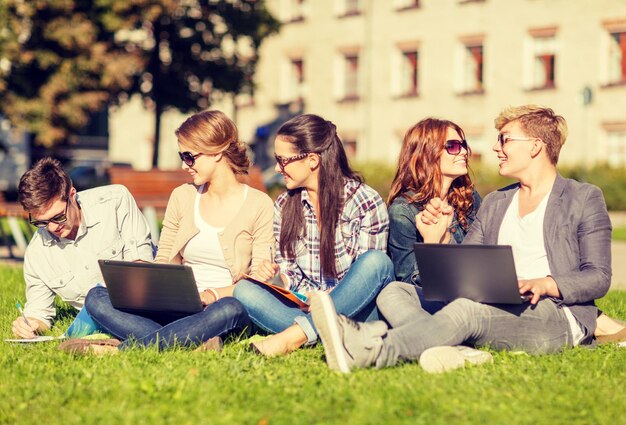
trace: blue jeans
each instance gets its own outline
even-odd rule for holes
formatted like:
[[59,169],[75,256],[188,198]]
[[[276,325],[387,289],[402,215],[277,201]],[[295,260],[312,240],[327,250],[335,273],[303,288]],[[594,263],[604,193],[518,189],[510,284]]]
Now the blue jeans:
[[215,336],[223,336],[232,331],[245,329],[250,323],[249,318],[242,304],[232,297],[227,297],[209,305],[203,311],[176,320],[171,318],[153,319],[139,315],[125,312],[116,309],[112,306],[107,289],[103,287],[94,287],[88,293],[85,301],[85,305],[94,321],[109,333],[119,339],[125,341],[118,347],[123,350],[132,345],[145,346],[157,345],[159,349],[169,348],[176,344],[183,346],[199,345]]
[[418,291],[408,290],[405,283],[395,282],[386,287],[379,297],[379,306],[390,306],[393,300],[403,300],[395,305],[397,310],[393,315],[394,327],[389,330],[383,341],[383,346],[376,362],[378,367],[395,365],[400,360],[417,360],[422,352],[430,347],[465,344],[485,346],[500,350],[518,349],[536,354],[558,352],[563,348],[572,345],[572,336],[568,320],[564,312],[551,299],[543,299],[533,306],[528,303],[518,305],[484,304],[461,298],[455,300],[444,306],[433,314],[422,308]]
[[[378,320],[379,316],[375,301],[377,295],[394,277],[393,265],[389,257],[383,251],[371,250],[359,256],[344,277],[330,293],[332,299],[338,312],[352,318],[362,321]],[[307,336],[307,345],[317,342],[317,332],[314,326],[310,315],[276,297],[270,290],[246,280],[242,280],[235,286],[234,295],[245,307],[253,323],[266,332],[273,333],[281,332],[295,323],[299,325]]]

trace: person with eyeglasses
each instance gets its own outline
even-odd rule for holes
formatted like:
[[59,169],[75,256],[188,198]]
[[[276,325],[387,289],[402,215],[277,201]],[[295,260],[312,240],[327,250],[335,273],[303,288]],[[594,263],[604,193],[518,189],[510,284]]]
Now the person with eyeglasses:
[[[567,137],[566,120],[551,109],[532,105],[506,108],[494,121],[499,137],[491,149],[497,154],[500,175],[519,181],[486,196],[462,243],[512,245],[520,293],[533,293],[530,302],[518,305],[493,305],[457,298],[432,315],[422,306],[418,296],[406,297],[404,307],[410,308],[403,321],[390,328],[383,322],[357,323],[336,313],[331,301],[323,294],[316,294],[311,301],[312,316],[324,344],[328,363],[331,368],[343,372],[362,367],[388,367],[403,361],[419,360],[420,365],[428,372],[440,372],[491,360],[491,355],[478,355],[476,350],[466,350],[466,346],[484,346],[499,350],[521,350],[534,354],[555,353],[569,347],[593,343],[598,310],[594,301],[606,295],[611,281],[611,224],[602,192],[597,186],[561,177],[556,168],[561,148]],[[444,234],[447,230],[445,215],[450,213],[440,204],[428,202],[419,221],[423,224],[422,233]]]
[[176,320],[169,316],[147,317],[118,310],[113,307],[105,288],[96,287],[87,294],[86,305],[94,321],[121,342],[104,347],[92,344],[90,339],[66,344],[66,351],[98,354],[113,353],[131,348],[156,346],[160,349],[167,349],[175,346],[204,349],[221,349],[223,336],[244,331],[249,325],[248,315],[243,305],[232,296],[235,285],[245,273],[260,279],[259,268],[262,261],[269,259],[268,246],[273,244],[272,227],[273,203],[268,195],[241,182],[239,176],[247,174],[250,164],[245,145],[238,139],[238,131],[233,121],[220,111],[210,110],[191,115],[176,131],[182,168],[188,172],[192,181],[174,189],[167,206],[155,261],[159,263],[184,264],[192,268],[202,303],[205,307],[202,311]]
[[87,292],[103,280],[97,261],[101,259],[153,261],[153,248],[148,224],[128,190],[122,185],[110,185],[77,192],[70,178],[58,160],[44,157],[21,177],[18,188],[18,201],[29,214],[30,223],[38,228],[25,251],[24,260],[24,278],[26,285],[26,302],[23,316],[19,316],[12,324],[12,333],[19,338],[32,338],[51,327],[56,314],[54,299],[56,295],[80,311],[76,323],[93,325],[83,309]]
[[[287,191],[279,195],[274,205],[274,237],[276,244],[275,262],[265,261],[259,267],[266,280],[278,274],[287,289],[306,297],[313,291],[324,291],[331,296],[342,313],[365,321],[379,318],[374,299],[380,290],[393,279],[393,266],[385,252],[388,233],[388,214],[383,200],[375,190],[363,183],[362,178],[351,169],[335,125],[317,115],[303,114],[288,121],[279,128],[274,143],[277,172],[282,173]],[[266,356],[284,355],[304,345],[314,344],[318,341],[317,331],[307,310],[285,302],[263,287],[243,279],[235,288],[234,294],[245,306],[253,322],[264,331],[274,335],[252,344],[254,350]]]

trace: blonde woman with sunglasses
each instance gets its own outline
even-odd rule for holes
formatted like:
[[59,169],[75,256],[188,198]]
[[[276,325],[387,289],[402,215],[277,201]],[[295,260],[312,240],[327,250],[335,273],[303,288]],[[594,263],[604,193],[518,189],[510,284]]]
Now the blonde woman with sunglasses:
[[[242,304],[232,297],[234,285],[244,273],[260,278],[259,267],[261,262],[270,258],[268,247],[272,242],[272,201],[266,194],[239,181],[238,176],[246,174],[250,164],[244,144],[240,142],[235,124],[220,111],[205,111],[189,117],[176,131],[182,168],[190,174],[193,183],[182,185],[174,190],[167,205],[156,261],[161,263],[184,264],[192,267],[204,311],[176,320],[169,317],[145,317],[116,310],[111,304],[106,288],[94,288],[87,296],[86,305],[95,322],[122,342],[118,347],[104,347],[110,351],[124,350],[132,346],[157,346],[161,349],[175,346],[198,346],[217,347],[220,343],[217,338],[248,327],[249,318]],[[78,342],[67,351],[89,351]]]

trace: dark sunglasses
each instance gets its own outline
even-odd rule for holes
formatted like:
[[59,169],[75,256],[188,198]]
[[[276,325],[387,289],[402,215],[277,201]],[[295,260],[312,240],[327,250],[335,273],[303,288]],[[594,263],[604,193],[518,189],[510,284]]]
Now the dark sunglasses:
[[308,155],[308,153],[304,153],[289,157],[284,157],[274,154],[274,156],[280,168],[284,171],[284,168],[289,164],[296,161],[306,158]]
[[445,149],[448,154],[452,155],[456,155],[460,153],[462,149],[468,150],[468,145],[466,140],[447,140],[444,146]]
[[196,158],[197,158],[204,153],[193,154],[190,152],[186,151],[184,152],[178,152],[180,158],[187,166],[192,167],[195,163]]
[[525,141],[534,140],[534,138],[522,137],[513,137],[500,133],[499,133],[497,139],[501,146],[503,146],[510,141],[517,141],[515,140],[521,141]]
[[29,220],[30,224],[39,228],[44,228],[48,226],[50,222],[57,224],[61,224],[67,221],[67,213],[70,199],[66,200],[66,206],[64,212],[57,215],[48,220],[33,220],[29,212]]

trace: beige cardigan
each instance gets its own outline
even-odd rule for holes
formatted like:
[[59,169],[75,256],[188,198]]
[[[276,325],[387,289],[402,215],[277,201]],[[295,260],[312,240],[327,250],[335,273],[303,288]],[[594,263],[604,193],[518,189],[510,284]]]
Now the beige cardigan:
[[[218,235],[226,262],[231,272],[234,282],[239,280],[243,272],[257,278],[256,271],[261,261],[270,259],[270,245],[274,251],[273,224],[273,202],[268,195],[256,189],[249,187],[245,203],[230,223]],[[192,184],[184,184],[173,190],[168,202],[164,219],[163,226],[155,262],[182,264],[182,251],[191,238],[200,232],[194,223],[194,203],[198,188]]]

